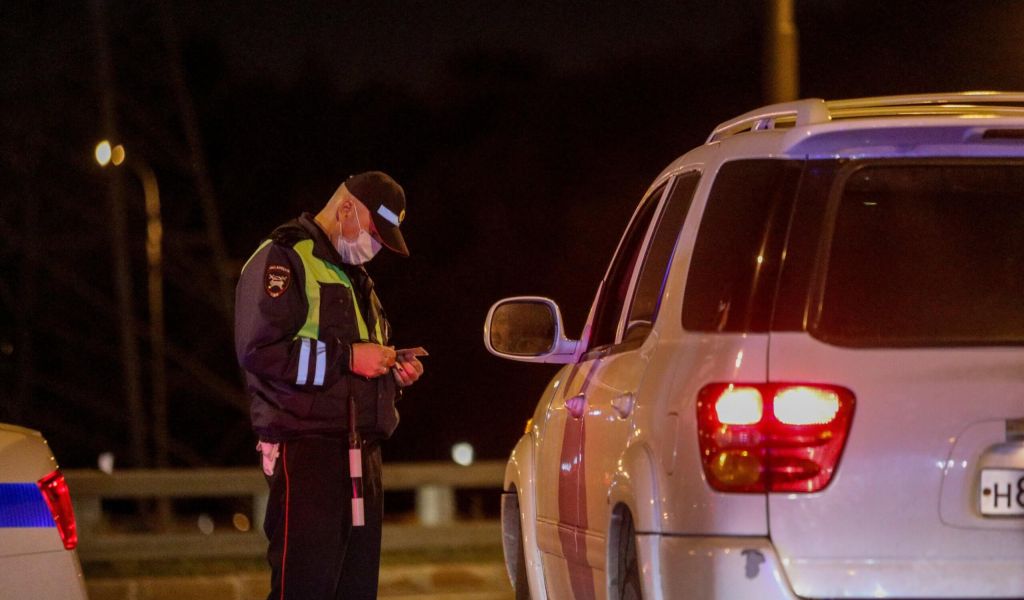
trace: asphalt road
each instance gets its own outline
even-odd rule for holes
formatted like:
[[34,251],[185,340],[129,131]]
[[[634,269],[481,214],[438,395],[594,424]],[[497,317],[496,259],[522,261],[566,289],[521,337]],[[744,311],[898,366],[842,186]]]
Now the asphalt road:
[[[385,564],[381,569],[379,596],[382,600],[510,600],[514,598],[502,562],[454,562],[453,563]],[[211,575],[107,577],[86,579],[90,600],[156,600],[188,598],[195,600],[264,600],[269,592],[269,577],[267,571],[248,571],[239,573]]]

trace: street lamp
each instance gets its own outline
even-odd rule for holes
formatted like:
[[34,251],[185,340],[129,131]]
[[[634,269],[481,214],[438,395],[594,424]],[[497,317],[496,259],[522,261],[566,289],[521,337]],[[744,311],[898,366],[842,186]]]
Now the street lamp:
[[111,148],[110,141],[104,140],[97,144],[95,151],[95,156],[98,163],[104,167],[108,164],[112,163],[116,166],[120,166],[124,161],[126,157],[125,151],[123,146],[119,144]]
[[[145,161],[139,158],[132,158],[127,164],[140,180],[143,186],[147,219],[146,249],[148,273],[148,297],[150,321],[151,374],[153,390],[154,436],[157,467],[166,467],[168,456],[167,399],[162,264],[162,226],[158,185],[154,172]],[[95,148],[95,158],[103,168],[109,164],[119,166],[127,160],[125,148],[120,144],[112,146],[109,141],[103,140]]]

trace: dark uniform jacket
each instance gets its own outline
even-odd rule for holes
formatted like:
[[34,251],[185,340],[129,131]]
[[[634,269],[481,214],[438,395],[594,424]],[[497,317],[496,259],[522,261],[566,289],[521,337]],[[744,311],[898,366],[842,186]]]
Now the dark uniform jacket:
[[343,264],[332,243],[307,212],[300,217],[276,229],[244,266],[236,289],[235,340],[237,359],[245,371],[254,431],[264,441],[276,442],[306,435],[345,435],[348,431],[349,398],[355,401],[358,430],[368,439],[388,438],[399,422],[395,404],[399,389],[391,373],[369,380],[350,371],[351,344],[358,342],[389,343],[389,326],[368,274],[362,267]]

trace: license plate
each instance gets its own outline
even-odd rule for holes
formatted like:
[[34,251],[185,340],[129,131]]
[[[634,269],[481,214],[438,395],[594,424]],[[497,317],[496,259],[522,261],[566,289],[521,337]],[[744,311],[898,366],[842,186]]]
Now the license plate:
[[983,515],[996,516],[1024,516],[1024,469],[984,469],[981,473],[980,498],[980,510]]

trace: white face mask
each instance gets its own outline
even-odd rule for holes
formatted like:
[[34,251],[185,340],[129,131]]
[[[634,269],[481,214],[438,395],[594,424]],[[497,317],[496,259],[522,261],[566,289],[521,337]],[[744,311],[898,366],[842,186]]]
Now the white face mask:
[[355,242],[347,241],[341,233],[335,243],[335,247],[344,263],[352,265],[360,265],[365,263],[372,259],[382,248],[381,244],[368,233],[362,226],[358,216],[358,209],[355,214],[359,231]]

